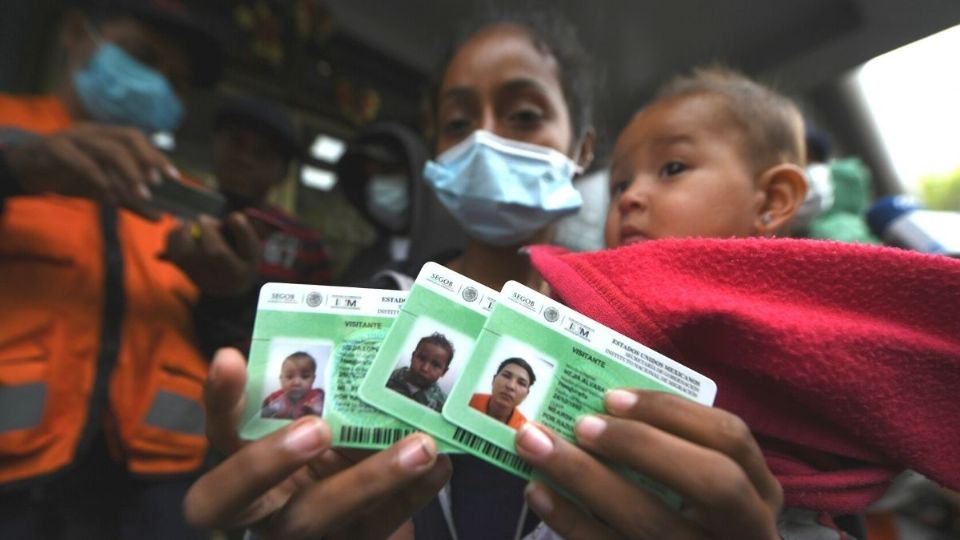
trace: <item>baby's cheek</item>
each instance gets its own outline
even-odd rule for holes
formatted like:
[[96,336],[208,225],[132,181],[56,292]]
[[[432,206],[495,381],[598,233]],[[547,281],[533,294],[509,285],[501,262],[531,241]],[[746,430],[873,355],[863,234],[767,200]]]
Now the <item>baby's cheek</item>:
[[612,248],[618,247],[620,243],[618,218],[612,210],[608,215],[604,229],[604,240],[607,248]]

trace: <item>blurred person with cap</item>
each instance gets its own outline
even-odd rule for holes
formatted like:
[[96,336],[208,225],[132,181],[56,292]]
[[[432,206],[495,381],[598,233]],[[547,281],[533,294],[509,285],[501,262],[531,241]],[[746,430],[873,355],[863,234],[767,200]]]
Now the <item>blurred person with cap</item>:
[[[183,98],[190,87],[214,84],[222,67],[221,45],[192,9],[177,0],[74,1],[63,17],[59,38],[65,62],[60,85],[48,96],[0,96],[0,300],[5,308],[0,313],[0,538],[205,538],[185,524],[181,510],[183,495],[204,462],[207,450],[201,394],[209,363],[196,346],[195,305],[201,295],[237,295],[251,285],[258,247],[255,231],[241,214],[230,215],[224,223],[205,217],[187,227],[149,207],[151,185],[179,174],[166,157],[148,143],[147,135],[175,130],[184,115]],[[222,226],[234,237],[235,250],[225,243]]]
[[383,122],[370,125],[359,132],[340,159],[336,167],[339,183],[346,199],[376,231],[376,240],[355,256],[344,273],[344,282],[361,283],[365,286],[391,289],[402,288],[409,275],[416,275],[420,267],[409,268],[410,236],[414,210],[416,185],[422,182],[422,171],[427,158],[427,152],[424,144],[415,132],[397,123]]
[[252,332],[260,286],[270,281],[311,284],[329,284],[331,280],[330,266],[326,245],[320,232],[310,227],[280,207],[270,204],[268,200],[271,190],[283,182],[293,161],[303,156],[303,149],[300,138],[288,115],[276,105],[258,98],[244,97],[227,100],[214,114],[213,171],[220,193],[227,199],[228,210],[242,212],[257,232],[262,248],[254,285],[244,295],[222,298],[207,296],[199,313],[204,319],[205,335],[199,336],[204,349],[211,354],[217,346],[232,344],[246,353]]

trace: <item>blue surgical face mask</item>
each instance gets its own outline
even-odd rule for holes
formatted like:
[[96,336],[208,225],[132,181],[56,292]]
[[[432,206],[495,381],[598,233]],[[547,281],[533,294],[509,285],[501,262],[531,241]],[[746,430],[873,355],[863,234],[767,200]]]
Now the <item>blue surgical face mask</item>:
[[366,195],[366,206],[369,213],[376,221],[391,232],[399,232],[406,228],[409,222],[409,197],[407,176],[400,174],[393,174],[389,175],[372,175],[365,187]]
[[581,171],[574,161],[559,151],[549,148],[499,137],[487,131],[478,130],[465,140],[426,164],[424,174],[440,200],[471,237],[496,246],[517,245],[528,239],[535,233],[563,216],[576,212],[582,204],[581,194],[573,187],[572,178]]
[[125,125],[136,127],[148,134],[173,131],[179,124],[183,113],[183,105],[164,76],[135,59],[118,46],[101,40],[95,53],[84,67],[74,72],[73,83],[84,109],[91,118],[102,123]]

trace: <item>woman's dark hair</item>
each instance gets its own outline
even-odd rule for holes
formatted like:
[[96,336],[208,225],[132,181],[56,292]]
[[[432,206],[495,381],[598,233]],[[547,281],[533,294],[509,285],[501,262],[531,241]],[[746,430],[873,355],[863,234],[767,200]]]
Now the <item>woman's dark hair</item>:
[[527,371],[530,380],[529,385],[531,386],[535,383],[536,377],[530,364],[523,359],[518,357],[512,357],[503,361],[498,367],[495,375],[497,375],[508,365],[516,365]]
[[571,125],[575,140],[581,137],[586,129],[593,127],[594,79],[591,69],[592,61],[579,39],[576,28],[565,19],[554,8],[535,11],[515,12],[490,12],[471,18],[469,24],[458,31],[452,47],[448,49],[436,71],[436,75],[432,90],[432,102],[435,110],[440,83],[448,65],[459,48],[478,32],[488,27],[503,24],[512,24],[526,29],[535,47],[544,54],[549,54],[557,61],[558,79],[570,112]]

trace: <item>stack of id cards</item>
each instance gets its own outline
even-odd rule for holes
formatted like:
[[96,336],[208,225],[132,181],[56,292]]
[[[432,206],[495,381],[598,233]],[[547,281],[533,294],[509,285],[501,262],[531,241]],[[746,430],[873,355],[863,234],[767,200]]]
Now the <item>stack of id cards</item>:
[[[714,381],[517,282],[508,282],[499,293],[440,265],[427,263],[407,296],[394,291],[270,284],[261,293],[252,351],[243,437],[254,439],[284,424],[270,407],[292,365],[305,365],[290,359],[295,350],[313,351],[325,360],[324,385],[315,377],[311,385],[328,393],[323,415],[331,425],[337,446],[374,449],[385,448],[413,431],[425,431],[437,440],[439,450],[467,452],[526,479],[533,471],[514,451],[515,432],[528,421],[538,422],[574,443],[574,425],[583,414],[602,413],[604,392],[616,388],[634,388],[670,392],[710,407],[717,391]],[[626,470],[619,471],[676,504],[676,496]],[[276,294],[291,298],[291,304],[273,301]],[[354,299],[352,309],[343,309],[346,299]],[[299,375],[310,379],[309,368]]]

